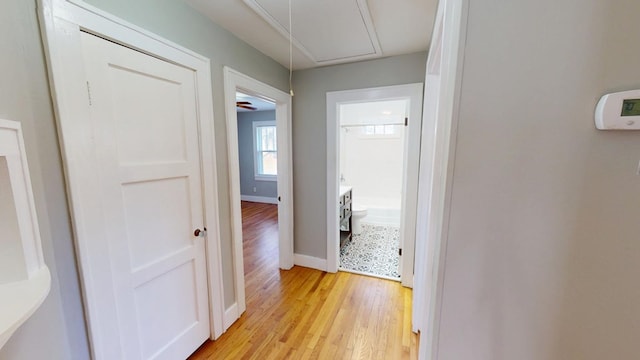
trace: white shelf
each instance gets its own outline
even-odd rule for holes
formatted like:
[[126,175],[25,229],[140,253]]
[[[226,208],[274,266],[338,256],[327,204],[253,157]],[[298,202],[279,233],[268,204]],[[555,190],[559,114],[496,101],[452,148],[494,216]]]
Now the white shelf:
[[20,124],[17,122],[0,119],[0,349],[4,346],[16,329],[26,321],[43,302],[50,290],[51,277],[43,258],[39,230],[26,155]]
[[47,267],[43,265],[33,277],[28,280],[14,282],[0,285],[0,347],[1,349],[17,328],[27,320],[43,302],[49,292],[51,280],[49,271]]

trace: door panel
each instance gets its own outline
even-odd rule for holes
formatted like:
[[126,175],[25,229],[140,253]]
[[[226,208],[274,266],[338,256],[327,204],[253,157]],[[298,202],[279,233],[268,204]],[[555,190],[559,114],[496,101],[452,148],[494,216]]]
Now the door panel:
[[[117,126],[118,153],[121,163],[130,164],[151,163],[155,161],[187,161],[188,145],[185,124],[181,116],[185,110],[184,104],[179,101],[157,101],[157,99],[181,99],[184,91],[183,85],[166,78],[158,78],[148,73],[140,73],[134,70],[111,65],[109,69],[111,85],[119,89],[113,95],[114,116]],[[130,84],[135,84],[135,86],[126,86]],[[142,142],[146,146],[139,146]]]
[[[174,214],[189,214],[190,210],[188,178],[182,177],[156,181],[148,181],[126,184],[122,185],[122,201],[125,212],[125,222],[127,237],[129,243],[132,268],[137,268],[150,263],[166,254],[171,254],[185,247],[191,246],[193,240],[185,235],[185,229],[191,229],[192,225],[186,216],[174,216]],[[173,218],[173,221],[159,221],[159,220]],[[152,239],[153,244],[148,243]]]
[[[185,281],[185,279],[194,278],[196,270],[192,261],[184,263],[161,276],[144,283],[135,290],[135,298],[139,335],[141,342],[143,358],[148,359],[153,358],[156,353],[161,352],[165,346],[173,341],[176,335],[175,329],[181,329],[187,332],[196,327],[199,321],[197,310],[193,306],[197,301],[197,293],[196,284],[192,281]],[[164,299],[161,305],[157,306],[158,298]],[[182,311],[165,311],[168,309],[182,309]]]
[[192,71],[83,32],[82,38],[91,107],[91,120],[95,130],[95,146],[100,168],[100,191],[104,205],[104,217],[109,245],[108,254],[113,281],[118,317],[118,332],[125,359],[184,359],[209,337],[209,325],[204,238],[193,236],[194,229],[204,226],[196,104],[195,77]]

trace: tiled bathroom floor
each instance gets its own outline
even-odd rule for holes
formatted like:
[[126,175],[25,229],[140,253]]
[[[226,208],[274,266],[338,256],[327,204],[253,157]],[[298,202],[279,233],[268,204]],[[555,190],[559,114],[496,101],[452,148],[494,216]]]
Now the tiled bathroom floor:
[[367,224],[363,223],[363,232],[359,235],[353,235],[353,240],[340,249],[340,266],[341,270],[349,271],[398,280],[400,279],[399,266],[399,227],[384,225]]

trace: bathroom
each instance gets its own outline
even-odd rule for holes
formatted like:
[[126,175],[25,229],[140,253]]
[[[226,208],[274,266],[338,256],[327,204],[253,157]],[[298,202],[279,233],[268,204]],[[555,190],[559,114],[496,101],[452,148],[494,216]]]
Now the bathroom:
[[399,257],[404,161],[406,149],[405,118],[408,100],[385,100],[340,105],[339,174],[340,187],[343,191],[351,189],[351,240],[341,247],[340,256],[340,269],[396,280],[400,278],[400,261]]

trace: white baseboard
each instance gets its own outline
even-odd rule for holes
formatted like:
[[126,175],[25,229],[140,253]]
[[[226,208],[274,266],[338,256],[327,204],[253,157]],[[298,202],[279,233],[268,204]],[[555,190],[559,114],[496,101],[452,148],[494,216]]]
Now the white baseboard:
[[327,271],[327,260],[325,259],[318,258],[300,254],[294,254],[294,264],[300,266],[311,268],[323,271]]
[[225,331],[241,316],[238,312],[237,302],[231,306],[227,309],[225,310],[223,322],[224,331]]
[[273,198],[267,197],[257,196],[241,195],[241,200],[243,201],[247,201],[261,203],[276,204],[278,203],[277,198]]

